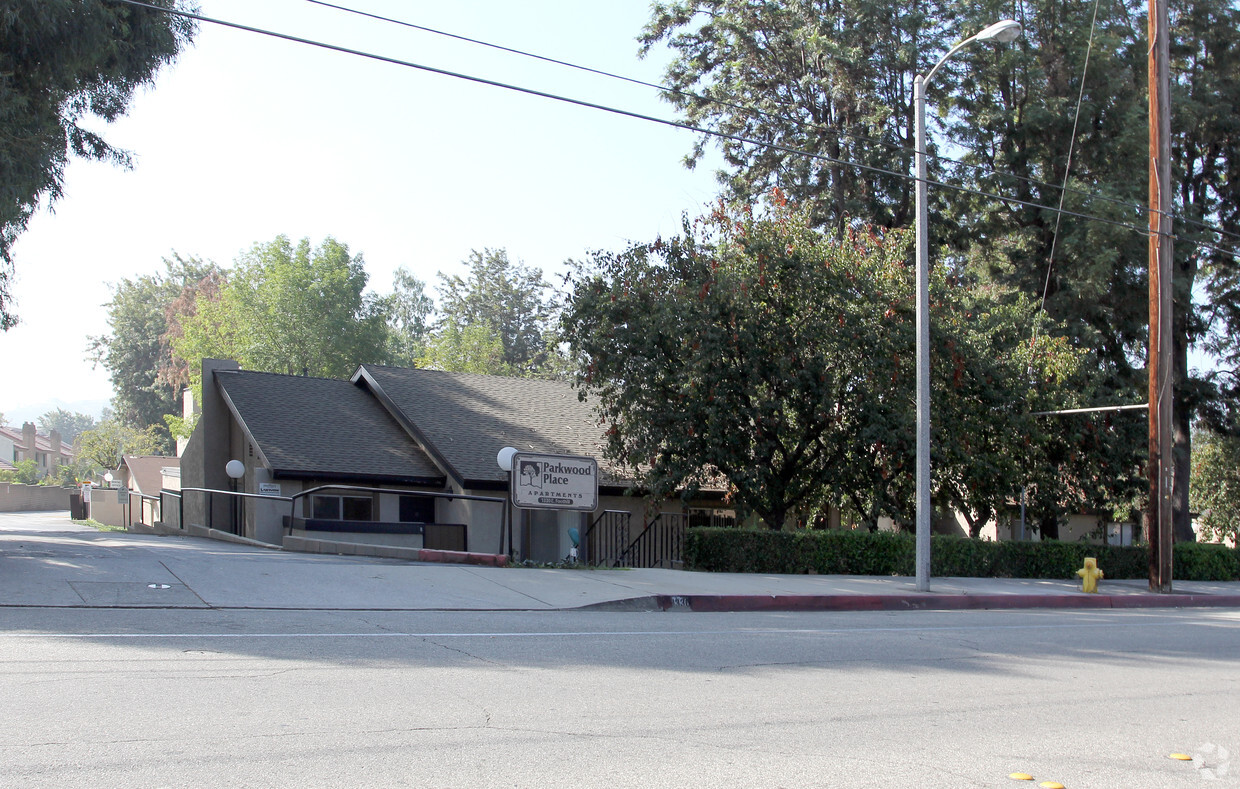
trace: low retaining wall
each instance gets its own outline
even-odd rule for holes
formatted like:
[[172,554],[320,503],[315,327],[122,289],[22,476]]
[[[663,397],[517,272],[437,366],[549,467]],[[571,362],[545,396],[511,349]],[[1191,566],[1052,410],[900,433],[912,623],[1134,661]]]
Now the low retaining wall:
[[66,488],[6,483],[0,483],[0,512],[56,511],[69,509],[69,495],[74,490]]

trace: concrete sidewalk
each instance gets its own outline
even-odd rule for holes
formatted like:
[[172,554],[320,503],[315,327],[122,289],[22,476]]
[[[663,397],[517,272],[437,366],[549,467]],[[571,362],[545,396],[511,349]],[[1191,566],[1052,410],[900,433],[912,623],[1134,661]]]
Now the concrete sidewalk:
[[329,610],[669,610],[678,611],[937,610],[1016,608],[1121,608],[1201,606],[1240,607],[1240,583],[1176,582],[1174,594],[1150,594],[1145,581],[1101,581],[1099,595],[1082,594],[1078,580],[933,578],[930,593],[917,592],[912,578],[701,573],[658,569],[616,570],[502,568],[451,564],[427,564],[368,557],[301,554],[191,537],[172,537],[98,531],[70,523],[67,513],[0,514],[0,607],[229,608]]

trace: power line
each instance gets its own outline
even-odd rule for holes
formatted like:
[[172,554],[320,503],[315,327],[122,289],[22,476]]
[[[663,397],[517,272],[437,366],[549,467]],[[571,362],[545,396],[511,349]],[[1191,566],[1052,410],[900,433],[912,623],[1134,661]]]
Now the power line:
[[[108,0],[112,2],[138,7],[278,39],[454,78],[572,105],[733,141],[741,144],[759,146],[802,157],[901,179],[913,180],[909,174],[805,151],[781,144],[767,142],[709,129],[680,121],[667,119],[476,76],[315,40],[176,9],[159,7],[139,0]],[[1041,210],[1119,227],[1148,236],[1148,229],[1131,223],[1048,206],[940,181],[928,180],[928,184],[1017,206]]]
[[[836,132],[841,136],[872,144],[886,147],[910,156],[915,152],[908,146],[847,131],[839,131],[813,123],[757,108],[745,106],[724,100],[583,65],[394,18],[322,0],[305,0],[312,4],[379,21],[425,32],[500,51],[653,89],[661,92],[698,100],[752,115],[799,124],[810,129]],[[936,160],[970,169],[984,177],[1006,178],[1018,182],[1060,191],[1061,195],[1057,217],[1068,215],[1062,211],[1064,195],[1071,194],[1115,204],[1144,214],[1148,209],[1144,205],[1098,193],[1072,188],[1067,185],[1067,173],[1062,186],[1011,173],[1003,172],[940,155],[930,155]],[[1240,235],[1210,225],[1202,221],[1173,215],[1172,219],[1195,225],[1240,240]],[[948,186],[968,192],[967,188]],[[1076,111],[1080,112],[1080,97]]]

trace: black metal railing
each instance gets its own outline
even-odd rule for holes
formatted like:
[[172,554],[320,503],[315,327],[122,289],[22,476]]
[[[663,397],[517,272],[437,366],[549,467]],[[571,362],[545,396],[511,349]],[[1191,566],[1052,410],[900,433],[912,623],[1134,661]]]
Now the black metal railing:
[[655,516],[620,555],[613,566],[649,568],[655,567],[676,568],[683,566],[683,557],[687,517],[682,514],[662,513]]
[[617,559],[630,544],[629,537],[630,512],[617,510],[604,510],[594,520],[587,529],[582,541],[584,548],[584,560],[589,564],[595,566],[614,566]]

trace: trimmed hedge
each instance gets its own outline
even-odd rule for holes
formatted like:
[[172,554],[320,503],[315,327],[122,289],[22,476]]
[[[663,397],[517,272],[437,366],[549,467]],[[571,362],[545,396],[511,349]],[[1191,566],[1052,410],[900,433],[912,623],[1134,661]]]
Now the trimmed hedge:
[[[889,532],[845,531],[813,531],[783,532],[729,528],[701,527],[687,530],[685,550],[685,568],[705,571],[786,574],[896,575],[914,576],[915,544],[913,535]],[[934,534],[931,538],[931,574],[940,577],[1000,577],[1054,579],[1074,578],[1087,556],[1094,556],[1108,579],[1139,579],[1148,577],[1148,552],[1145,546],[1122,547],[1047,540],[1039,542],[994,542]],[[1181,580],[1240,581],[1240,551],[1220,545],[1181,542],[1174,546],[1174,577]]]

